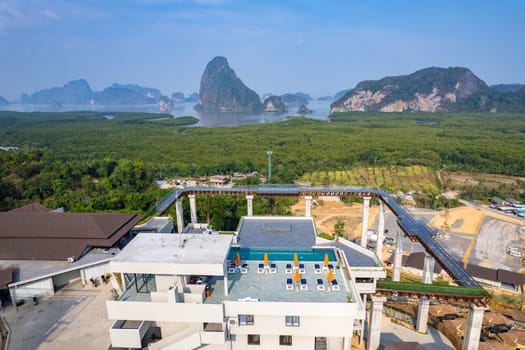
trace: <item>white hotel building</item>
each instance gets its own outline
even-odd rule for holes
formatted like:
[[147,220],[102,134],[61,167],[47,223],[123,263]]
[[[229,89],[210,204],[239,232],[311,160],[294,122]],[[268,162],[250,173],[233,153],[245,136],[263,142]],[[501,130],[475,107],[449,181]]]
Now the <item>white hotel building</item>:
[[[144,337],[150,326],[159,331],[161,339],[149,344],[149,349],[335,349],[349,349],[353,334],[362,335],[366,312],[363,302],[368,294],[374,293],[376,280],[385,276],[385,270],[374,253],[347,241],[324,243],[317,238],[313,219],[306,217],[243,217],[236,234],[231,235],[206,232],[202,233],[165,234],[143,233],[136,236],[111,262],[112,273],[122,281],[119,296],[107,302],[108,318],[114,321],[110,334],[113,347],[136,348],[146,346]],[[339,288],[335,287],[327,281],[329,267],[324,262],[324,255],[328,255]],[[294,261],[295,252],[298,257],[299,282],[297,282]],[[373,329],[368,332],[378,338],[379,330]],[[264,264],[264,253],[268,254],[268,264]]]

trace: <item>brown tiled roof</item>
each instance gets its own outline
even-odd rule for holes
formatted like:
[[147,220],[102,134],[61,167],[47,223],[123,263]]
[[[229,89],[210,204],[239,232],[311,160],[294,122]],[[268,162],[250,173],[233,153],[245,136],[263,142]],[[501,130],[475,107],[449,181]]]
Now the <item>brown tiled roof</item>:
[[514,329],[504,333],[498,333],[498,337],[509,347],[516,346],[524,346],[525,344],[525,331],[516,329]]
[[[407,267],[417,268],[418,269],[423,270],[424,266],[425,253],[423,252],[416,252],[418,253],[413,253],[409,255],[405,263]],[[435,261],[434,266],[434,273],[438,273],[438,275],[441,271],[441,267],[437,261]]]
[[512,322],[508,320],[505,316],[498,312],[494,312],[486,311],[488,312],[484,312],[483,319],[483,326],[503,325],[511,327],[512,323]]
[[509,348],[508,346],[502,343],[495,340],[487,340],[489,341],[485,341],[479,342],[478,350],[508,350]]
[[463,335],[464,333],[465,328],[466,324],[466,320],[463,318],[455,318],[457,319],[448,320],[444,320],[442,321],[443,325],[443,328],[447,330],[452,334],[456,334]]
[[522,274],[506,270],[498,269],[497,272],[497,281],[508,284],[511,284],[519,286],[525,284],[525,278]]
[[501,313],[502,314],[506,316],[511,318],[516,321],[525,323],[525,312],[515,309],[506,309],[500,311]]
[[437,305],[430,305],[429,308],[429,314],[436,317],[442,317],[445,315],[456,315],[457,313],[456,308],[448,304],[439,304]]
[[0,269],[0,287],[3,287],[7,285],[12,282],[13,278],[13,272],[12,268],[8,268],[6,269]]
[[80,213],[29,212],[14,212],[0,213],[0,259],[7,260],[64,260],[72,256],[77,260],[88,247],[111,247],[139,221],[142,216],[137,214]]
[[10,212],[47,212],[51,211],[51,210],[44,207],[39,203],[38,202],[34,202],[29,204],[10,210]]
[[497,270],[479,266],[478,265],[468,264],[466,268],[467,271],[474,277],[492,281],[497,281]]

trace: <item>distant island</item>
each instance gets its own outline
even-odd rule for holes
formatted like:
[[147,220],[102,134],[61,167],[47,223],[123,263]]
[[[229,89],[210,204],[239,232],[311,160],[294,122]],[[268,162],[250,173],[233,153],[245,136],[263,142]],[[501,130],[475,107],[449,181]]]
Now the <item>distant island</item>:
[[362,81],[354,88],[346,91],[346,93],[331,105],[330,113],[354,111],[385,112],[420,111],[429,112],[525,112],[525,86],[516,86],[512,89],[499,87],[499,89],[490,87],[467,68],[458,67],[448,68],[429,67],[408,75],[389,77],[374,81]]
[[258,94],[246,86],[237,76],[235,72],[229,65],[226,57],[217,56],[210,61],[207,65],[202,76],[200,84],[199,101],[195,109],[202,112],[221,113],[227,112],[242,113],[254,113],[263,111],[263,105]]
[[[76,105],[136,105],[159,104],[162,113],[174,102],[168,97],[163,95],[159,89],[155,88],[145,87],[135,84],[113,84],[102,91],[97,92],[92,90],[86,79],[79,79],[70,81],[61,87],[54,87],[38,91],[31,94],[22,94],[20,101],[23,104],[36,104],[49,105],[57,108],[65,104]],[[198,93],[193,93],[186,100],[183,93],[173,93],[178,102],[194,102],[198,101]]]

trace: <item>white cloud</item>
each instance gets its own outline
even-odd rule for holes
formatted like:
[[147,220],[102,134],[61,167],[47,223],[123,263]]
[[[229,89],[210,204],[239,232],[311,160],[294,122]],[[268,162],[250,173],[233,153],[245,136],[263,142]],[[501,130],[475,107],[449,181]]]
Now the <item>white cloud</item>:
[[57,21],[61,20],[61,16],[56,13],[56,12],[49,9],[45,9],[41,11],[41,14],[45,17],[52,20]]

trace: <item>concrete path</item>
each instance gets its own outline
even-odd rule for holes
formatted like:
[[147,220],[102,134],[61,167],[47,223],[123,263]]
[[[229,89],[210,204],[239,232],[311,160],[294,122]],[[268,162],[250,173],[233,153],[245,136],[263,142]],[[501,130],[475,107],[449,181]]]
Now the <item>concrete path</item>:
[[442,334],[434,328],[429,327],[429,333],[425,334],[421,334],[391,322],[389,318],[383,315],[382,322],[381,338],[380,339],[381,344],[385,344],[392,341],[418,342],[424,346],[428,350],[454,350],[452,343]]
[[106,306],[106,300],[110,300],[111,292],[111,283],[94,288],[90,286],[83,288],[81,284],[77,282],[69,285],[60,290],[52,297],[39,299],[39,304],[35,306],[32,302],[22,305],[16,310],[10,307],[5,313],[6,318],[12,331],[9,347],[10,350],[16,350],[37,349],[41,350],[62,349],[106,349],[110,346],[109,331],[112,322],[107,319]]

